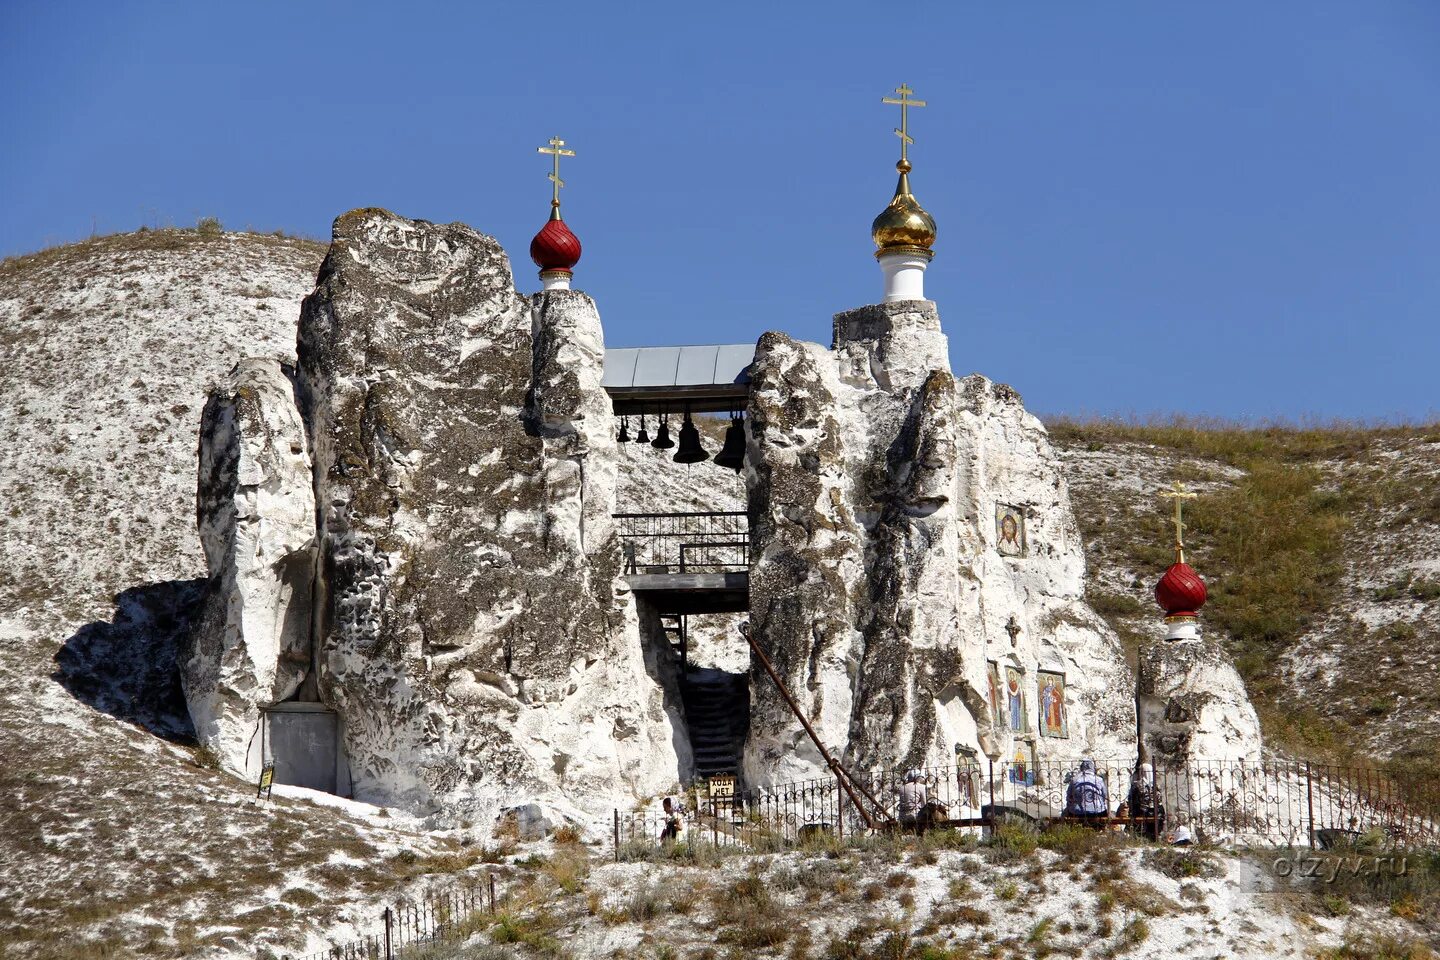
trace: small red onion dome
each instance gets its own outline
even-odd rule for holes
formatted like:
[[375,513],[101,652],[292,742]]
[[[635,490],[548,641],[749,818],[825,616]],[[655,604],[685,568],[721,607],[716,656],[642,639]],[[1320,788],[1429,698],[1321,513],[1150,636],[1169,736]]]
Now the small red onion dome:
[[581,256],[581,243],[561,218],[556,217],[549,220],[533,239],[530,248],[530,257],[542,271],[561,271],[569,274]]
[[1207,598],[1207,589],[1203,580],[1193,568],[1182,561],[1172,564],[1156,585],[1155,594],[1156,602],[1166,613],[1168,617],[1195,617]]

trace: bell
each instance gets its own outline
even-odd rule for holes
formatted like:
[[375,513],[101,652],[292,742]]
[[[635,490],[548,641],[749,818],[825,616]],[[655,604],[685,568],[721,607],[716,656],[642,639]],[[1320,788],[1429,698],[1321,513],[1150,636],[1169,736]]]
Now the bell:
[[622,424],[617,438],[618,442],[624,443],[630,441],[630,437],[628,429],[628,418],[622,418]]
[[635,442],[644,444],[650,442],[650,438],[647,429],[644,415],[642,414],[639,429],[635,437]]
[[695,427],[687,409],[680,432],[678,449],[673,457],[674,462],[688,464],[702,462],[710,457],[702,446],[697,428]]
[[720,466],[730,468],[738,473],[743,467],[745,451],[745,437],[743,424],[740,417],[732,417],[730,425],[727,430],[722,450],[714,457],[714,462]]
[[652,447],[663,450],[673,448],[676,443],[671,439],[668,427],[668,417],[663,417],[659,425],[655,439],[651,443]]

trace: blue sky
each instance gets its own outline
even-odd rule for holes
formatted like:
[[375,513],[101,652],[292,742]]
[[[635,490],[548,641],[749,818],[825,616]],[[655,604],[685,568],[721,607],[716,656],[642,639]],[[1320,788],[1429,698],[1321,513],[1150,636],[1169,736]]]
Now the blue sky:
[[511,254],[522,291],[539,286],[526,247],[548,212],[547,162],[534,149],[558,133],[580,154],[565,170],[565,216],[586,247],[575,284],[597,298],[611,345],[748,341],[769,328],[828,343],[831,314],[880,299],[880,279],[867,229],[893,190],[896,116],[879,99],[905,80],[931,105],[914,113],[913,188],[940,226],[926,293],[939,303],[957,373],[981,372],[1014,385],[1037,412],[1122,414],[1177,411],[1246,418],[1426,418],[1440,411],[1434,368],[1440,344],[1440,3],[1417,2],[788,4],[77,3],[0,0],[0,256],[101,232],[219,217],[229,227],[279,228],[327,238],[331,220],[349,207],[379,205],[414,218],[465,222],[499,238]]

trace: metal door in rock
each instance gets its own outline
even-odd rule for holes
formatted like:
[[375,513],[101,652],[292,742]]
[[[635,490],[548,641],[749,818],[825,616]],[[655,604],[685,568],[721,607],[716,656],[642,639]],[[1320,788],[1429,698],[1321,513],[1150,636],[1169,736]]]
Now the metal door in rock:
[[275,782],[332,793],[336,792],[337,748],[337,715],[320,704],[290,702],[274,705],[266,711],[267,740],[266,759],[275,762]]

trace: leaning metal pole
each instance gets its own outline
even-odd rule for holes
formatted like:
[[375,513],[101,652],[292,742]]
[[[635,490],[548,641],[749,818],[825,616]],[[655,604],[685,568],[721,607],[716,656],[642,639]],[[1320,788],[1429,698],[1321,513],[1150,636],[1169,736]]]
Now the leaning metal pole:
[[842,788],[850,797],[867,829],[875,829],[875,822],[855,791],[857,787],[863,791],[866,797],[880,812],[885,813],[883,806],[857,783],[851,775],[831,754],[822,742],[766,655],[755,641],[748,622],[740,626],[740,631],[790,708],[835,775]]

